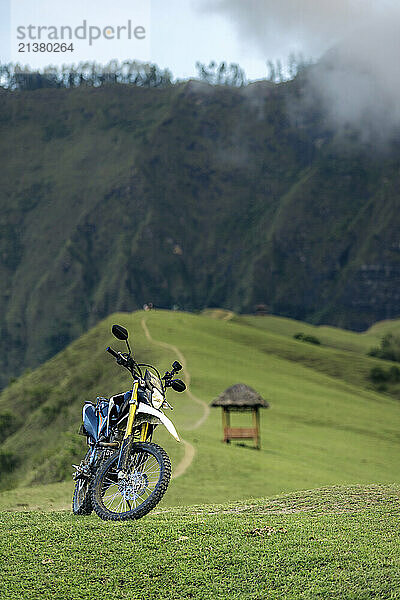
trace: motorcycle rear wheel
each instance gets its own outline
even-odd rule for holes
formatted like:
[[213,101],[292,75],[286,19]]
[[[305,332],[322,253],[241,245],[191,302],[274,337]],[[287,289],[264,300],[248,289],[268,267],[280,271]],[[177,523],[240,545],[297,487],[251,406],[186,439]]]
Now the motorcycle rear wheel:
[[123,477],[119,477],[117,468],[119,453],[117,452],[98,469],[91,491],[91,500],[93,508],[97,515],[104,520],[121,521],[131,519],[138,519],[144,516],[158,504],[167,489],[171,473],[171,465],[169,457],[161,447],[154,443],[142,442],[137,442],[132,444],[128,460],[125,468]]
[[90,515],[93,510],[91,499],[90,487],[90,483],[88,479],[81,478],[76,481],[73,497],[72,504],[72,510],[75,515]]

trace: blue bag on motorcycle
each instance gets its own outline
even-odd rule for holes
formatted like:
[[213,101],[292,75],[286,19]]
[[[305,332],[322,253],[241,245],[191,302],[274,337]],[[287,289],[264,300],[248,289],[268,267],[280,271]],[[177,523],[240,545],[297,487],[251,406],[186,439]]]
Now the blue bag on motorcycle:
[[107,399],[100,399],[96,407],[91,403],[85,403],[83,410],[83,422],[84,428],[87,433],[94,441],[98,441],[100,437],[106,431],[109,403]]

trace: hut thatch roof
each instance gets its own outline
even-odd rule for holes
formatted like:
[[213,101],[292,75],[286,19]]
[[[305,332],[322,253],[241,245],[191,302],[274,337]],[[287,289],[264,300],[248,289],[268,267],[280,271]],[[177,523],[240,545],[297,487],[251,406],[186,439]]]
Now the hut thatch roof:
[[220,394],[217,398],[212,401],[211,406],[216,407],[220,406],[225,407],[234,407],[243,408],[247,407],[251,408],[260,407],[268,408],[269,406],[268,402],[261,397],[254,389],[249,386],[242,383],[238,383],[230,387]]

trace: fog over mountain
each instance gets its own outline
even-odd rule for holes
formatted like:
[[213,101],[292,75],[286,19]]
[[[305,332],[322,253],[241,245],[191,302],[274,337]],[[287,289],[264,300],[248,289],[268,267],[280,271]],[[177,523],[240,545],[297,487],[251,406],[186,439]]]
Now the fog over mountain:
[[340,127],[350,125],[360,130],[365,138],[389,137],[400,124],[400,38],[398,34],[400,21],[400,5],[391,0],[379,1],[341,0],[333,3],[328,0],[284,0],[278,3],[271,0],[222,0],[212,3],[207,0],[198,0],[197,4],[200,10],[213,11],[224,14],[234,23],[244,45],[255,45],[266,60],[293,51],[320,59],[318,66],[309,73],[310,93],[322,97],[330,121]]

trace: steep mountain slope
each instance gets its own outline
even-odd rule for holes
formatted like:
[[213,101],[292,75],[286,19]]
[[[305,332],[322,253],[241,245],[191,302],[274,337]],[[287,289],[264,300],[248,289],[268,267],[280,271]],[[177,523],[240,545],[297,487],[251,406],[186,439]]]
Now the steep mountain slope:
[[258,302],[269,305],[272,312],[314,322],[361,329],[380,319],[396,317],[400,313],[399,278],[400,269],[399,230],[399,150],[395,145],[385,152],[359,146],[350,134],[339,139],[327,126],[317,109],[300,109],[301,79],[281,85],[260,82],[239,90],[190,82],[163,89],[145,89],[120,85],[97,88],[50,89],[0,94],[0,153],[3,176],[0,192],[0,274],[1,280],[0,385],[27,367],[40,364],[101,319],[117,310],[132,311],[149,301],[166,308],[176,305],[189,311],[217,305],[240,311],[251,311]]
[[[216,408],[198,429],[191,429],[203,413],[202,407],[187,394],[169,393],[169,400],[176,409],[170,415],[180,433],[195,449],[194,459],[184,475],[172,481],[164,502],[170,504],[231,500],[340,483],[389,483],[395,481],[400,474],[399,401],[371,390],[368,378],[370,368],[382,362],[355,351],[340,349],[341,331],[336,335],[340,345],[315,347],[289,338],[286,334],[231,319],[225,321],[187,313],[156,311],[149,313],[117,314],[103,321],[35,371],[23,376],[0,394],[0,413],[4,439],[0,451],[3,488],[70,480],[71,465],[84,451],[83,439],[77,435],[83,401],[129,389],[129,379],[104,350],[109,343],[118,348],[118,342],[112,340],[110,330],[112,322],[120,322],[131,331],[136,355],[144,361],[151,361],[166,369],[177,356],[169,349],[147,339],[143,319],[154,340],[176,346],[184,355],[191,378],[191,392],[208,403],[232,383],[243,382],[252,386],[270,402],[272,408],[262,413],[262,448],[260,452],[233,443],[228,446],[221,443],[221,414]],[[156,438],[168,451],[176,468],[185,450],[165,431],[158,429]],[[248,423],[248,415],[237,415],[235,423]],[[353,336],[356,344],[359,334],[345,333],[344,337]]]

